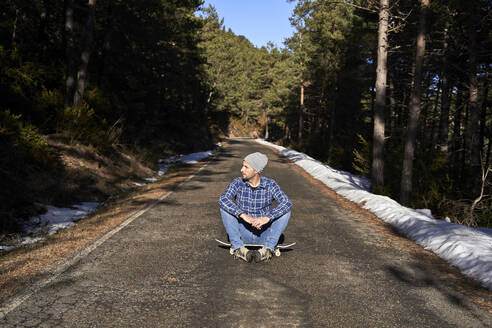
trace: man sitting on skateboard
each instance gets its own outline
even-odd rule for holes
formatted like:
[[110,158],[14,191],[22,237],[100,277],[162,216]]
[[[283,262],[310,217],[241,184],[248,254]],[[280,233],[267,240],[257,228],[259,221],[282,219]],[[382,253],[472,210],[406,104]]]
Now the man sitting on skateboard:
[[[287,225],[291,214],[290,210],[292,205],[289,199],[274,180],[259,175],[267,164],[268,160],[267,156],[259,152],[255,152],[246,156],[243,161],[241,170],[242,178],[235,178],[220,197],[219,202],[222,220],[232,246],[234,258],[240,258],[250,263],[254,257],[255,262],[271,259],[276,245]],[[264,246],[257,251],[250,251],[243,244],[259,244]],[[274,200],[279,203],[273,210],[271,206]]]

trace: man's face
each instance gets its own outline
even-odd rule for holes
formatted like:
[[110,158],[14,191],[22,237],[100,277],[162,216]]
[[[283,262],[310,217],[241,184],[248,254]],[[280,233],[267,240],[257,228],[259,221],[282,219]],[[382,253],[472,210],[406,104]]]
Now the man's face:
[[250,179],[257,174],[255,170],[245,161],[243,161],[241,172],[243,179],[248,180]]

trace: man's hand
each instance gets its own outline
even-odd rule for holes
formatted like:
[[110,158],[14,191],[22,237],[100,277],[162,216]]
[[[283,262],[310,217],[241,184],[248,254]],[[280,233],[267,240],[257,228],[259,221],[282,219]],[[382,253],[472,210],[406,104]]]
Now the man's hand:
[[242,213],[240,216],[240,218],[244,220],[246,222],[252,225],[254,220],[256,219],[252,217],[245,213]]
[[252,226],[259,230],[261,229],[263,225],[267,224],[270,220],[269,218],[265,216],[266,217],[254,218],[253,219]]
[[244,213],[240,215],[240,218],[244,220],[246,222],[250,224],[254,227],[259,230],[263,227],[262,226],[269,222],[270,220],[269,218],[265,216],[265,217],[254,218],[245,213]]

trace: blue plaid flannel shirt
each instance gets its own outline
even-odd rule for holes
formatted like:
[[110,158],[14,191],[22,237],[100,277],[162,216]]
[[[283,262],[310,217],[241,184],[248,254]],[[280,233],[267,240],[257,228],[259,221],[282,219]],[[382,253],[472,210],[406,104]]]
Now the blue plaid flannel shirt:
[[[272,179],[260,176],[260,184],[254,188],[250,186],[248,182],[239,177],[233,180],[219,199],[219,204],[222,209],[238,218],[243,212],[253,217],[261,217],[265,216],[273,220],[287,213],[290,209],[292,204],[286,194],[282,191],[277,183]],[[278,202],[277,206],[271,210],[271,206],[274,200]]]

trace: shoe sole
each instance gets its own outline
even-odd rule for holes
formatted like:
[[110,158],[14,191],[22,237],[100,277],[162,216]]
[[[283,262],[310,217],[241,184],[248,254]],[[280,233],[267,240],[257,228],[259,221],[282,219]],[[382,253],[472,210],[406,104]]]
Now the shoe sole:
[[265,258],[262,259],[260,254],[259,251],[255,251],[254,255],[253,256],[255,263],[260,263],[258,262],[266,261],[270,260],[273,256],[272,256]]

